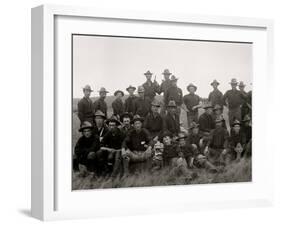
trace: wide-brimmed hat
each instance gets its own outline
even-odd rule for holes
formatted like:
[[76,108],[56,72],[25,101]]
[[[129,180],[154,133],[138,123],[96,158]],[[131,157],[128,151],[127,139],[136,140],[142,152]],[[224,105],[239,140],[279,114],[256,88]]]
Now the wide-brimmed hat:
[[124,92],[120,90],[118,90],[114,92],[114,96],[115,96],[119,93],[121,93],[122,96],[124,96]]
[[223,109],[221,105],[217,104],[216,104],[213,109],[213,111],[220,110],[222,110]]
[[92,129],[93,127],[91,123],[87,121],[84,121],[80,128],[79,127],[79,132],[81,132],[85,129]]
[[133,118],[133,115],[131,113],[127,112],[123,113],[120,117],[120,121],[123,122],[123,119],[126,117],[130,118],[131,122]]
[[251,117],[247,114],[248,115],[245,115],[242,121],[243,122],[251,121]]
[[176,138],[177,141],[181,139],[186,139],[187,137],[186,133],[181,132],[180,134],[179,132],[177,139]]
[[128,89],[133,89],[135,91],[136,89],[137,88],[131,85],[125,89],[128,91],[130,90]]
[[103,87],[102,86],[98,92],[100,93],[104,93],[102,92],[106,93],[110,93]]
[[162,74],[165,75],[171,75],[172,73],[168,70],[170,69],[165,69]]
[[100,110],[97,110],[94,115],[94,117],[95,117],[99,116],[104,118],[105,120],[106,118],[106,117],[104,113]]
[[159,101],[155,99],[154,99],[151,104],[151,106],[161,107],[159,106],[161,106]]
[[170,100],[168,103],[167,107],[171,107],[176,108],[177,106],[175,101],[174,100]]
[[143,74],[145,75],[152,75],[153,73],[148,70],[148,71]]
[[189,125],[191,126],[188,128],[190,130],[194,128],[198,128],[199,126],[199,124],[195,122],[193,122]]
[[219,85],[220,84],[215,78],[212,83],[209,85],[213,86],[215,84]]
[[83,90],[90,90],[88,91],[93,92],[93,90],[92,90],[90,85],[85,85],[83,88]]
[[236,84],[237,86],[238,83],[237,79],[234,78],[230,80],[232,81],[228,84]]
[[117,126],[121,125],[121,123],[117,118],[116,116],[112,115],[112,117],[106,120],[106,124],[109,125],[110,122],[115,122],[116,123],[116,127]]
[[172,81],[177,81],[179,79],[174,76],[176,75],[172,75],[170,79]]
[[239,87],[245,87],[246,86],[243,81],[240,81],[239,83]]
[[145,91],[144,87],[143,86],[139,86],[138,89],[138,93],[144,93]]
[[133,118],[132,123],[136,122],[137,121],[143,122],[145,120],[143,118],[138,115],[135,115]]
[[213,108],[212,104],[210,103],[206,103],[203,107],[204,109]]
[[241,125],[240,121],[237,119],[236,118],[232,124],[232,126],[239,125]]
[[197,90],[197,86],[196,86],[192,83],[190,83],[187,87],[188,92],[190,88],[193,87],[195,88],[195,92]]

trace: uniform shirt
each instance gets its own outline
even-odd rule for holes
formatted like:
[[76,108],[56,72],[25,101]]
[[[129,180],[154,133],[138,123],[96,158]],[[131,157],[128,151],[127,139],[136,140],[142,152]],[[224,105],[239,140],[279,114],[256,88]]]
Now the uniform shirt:
[[129,133],[131,131],[134,129],[132,126],[126,127],[127,126],[123,126],[120,128],[121,132],[125,135],[125,138]]
[[125,101],[125,104],[124,109],[125,107],[125,112],[131,113],[134,114],[135,112],[135,100],[138,98],[134,95],[133,96],[129,96]]
[[211,102],[212,106],[215,106],[217,104],[221,106],[223,106],[223,96],[222,92],[217,89],[215,90],[214,90],[211,92],[210,93],[208,97],[208,101]]
[[135,111],[134,115],[136,115],[136,114],[142,117],[147,117],[145,116],[149,113],[151,106],[150,100],[147,98],[138,97],[135,102]]
[[108,130],[107,126],[104,125],[103,127],[99,128],[96,126],[94,126],[93,131],[93,132],[99,139],[101,141],[106,133],[108,132]]
[[165,130],[169,131],[172,135],[177,135],[180,131],[180,123],[179,116],[177,114],[173,115],[168,112],[164,118],[163,122],[164,130],[165,132]]
[[107,118],[107,105],[105,101],[103,99],[99,98],[99,99],[95,101],[93,105],[94,111],[95,113],[97,110],[101,110],[105,115]]
[[188,161],[191,157],[195,157],[196,154],[194,150],[193,151],[187,143],[185,146],[180,146],[179,144],[176,150],[176,152],[179,153],[177,154],[182,153],[186,160]]
[[164,96],[164,100],[166,105],[168,104],[170,100],[174,100],[176,102],[177,106],[178,106],[182,105],[183,101],[183,97],[182,90],[180,88],[173,86],[171,86],[166,92]]
[[90,136],[92,137],[86,138],[85,136],[81,136],[78,140],[75,146],[74,152],[76,156],[79,163],[87,165],[87,157],[90,152],[94,152],[98,151],[100,147],[100,143],[98,137],[94,135]]
[[215,128],[215,123],[213,119],[212,115],[210,115],[205,112],[205,113],[202,114],[199,118],[199,127],[200,131],[205,132],[209,132],[213,129]]
[[124,138],[125,138],[125,135],[118,127],[115,132],[111,131],[108,131],[104,136],[101,142],[101,147],[106,147],[116,149],[121,149]]
[[165,96],[166,91],[171,87],[171,80],[169,79],[167,80],[163,80],[160,86],[160,90],[159,94],[161,94],[163,92]]
[[149,133],[146,129],[142,128],[138,133],[135,129],[129,132],[129,133],[124,140],[122,146],[123,148],[128,149],[132,151],[140,151],[144,152],[147,148],[146,149],[146,145],[150,145]]
[[231,134],[229,138],[229,145],[231,148],[235,148],[239,142],[242,146],[245,145],[246,141],[246,137],[244,133],[243,133],[241,129],[239,132],[240,133],[236,133],[232,130],[231,129]]
[[124,112],[124,105],[122,101],[123,100],[116,98],[118,99],[116,99],[112,102],[113,114],[120,117]]
[[247,144],[250,140],[251,142],[252,136],[252,127],[250,126],[244,126],[242,127],[242,131],[245,135],[246,141]]
[[239,90],[229,90],[224,94],[223,99],[223,101],[226,106],[226,102],[227,100],[228,104],[229,109],[235,109],[239,107],[240,107],[243,102],[243,96]]
[[85,121],[88,121],[93,124],[93,117],[94,113],[93,104],[92,100],[89,98],[83,97],[78,103],[78,116],[80,120],[81,124]]
[[177,149],[177,145],[172,143],[170,144],[172,145],[164,145],[164,149],[163,154],[164,161],[167,160],[171,159],[172,158],[178,157]]
[[201,138],[202,140],[202,135],[200,133],[196,134],[194,134],[191,132],[188,136],[187,140],[189,145],[195,144],[199,150],[199,145]]
[[192,110],[192,106],[193,107],[199,104],[200,102],[200,97],[198,95],[194,94],[190,94],[192,93],[188,94],[183,97],[183,101],[187,109],[191,112],[196,113],[198,112],[198,108],[197,108],[194,110]]
[[147,129],[150,133],[160,133],[163,129],[163,119],[159,113],[157,113],[154,117],[153,113],[150,113],[146,116],[143,127]]
[[146,81],[142,86],[144,87],[145,93],[144,92],[145,97],[148,97],[150,101],[152,101],[156,95],[156,93],[159,93],[160,88],[158,84],[154,82],[148,81]]
[[229,136],[228,132],[225,128],[221,127],[218,127],[216,128],[210,132],[210,135],[208,145],[209,146],[212,148],[219,149],[225,149],[227,146],[227,144]]

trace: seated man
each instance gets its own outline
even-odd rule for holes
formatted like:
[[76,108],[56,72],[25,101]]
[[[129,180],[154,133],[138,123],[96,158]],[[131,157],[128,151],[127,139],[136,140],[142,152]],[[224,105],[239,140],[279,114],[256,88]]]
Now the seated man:
[[198,168],[205,168],[208,170],[212,171],[216,171],[216,167],[207,160],[207,158],[204,153],[204,150],[207,144],[207,142],[200,133],[199,130],[199,124],[198,124],[195,122],[191,123],[190,129],[189,127],[190,133],[187,138],[187,141],[190,146],[191,149],[195,156],[194,157],[193,165]]
[[242,155],[245,150],[246,141],[246,137],[242,130],[241,129],[241,123],[236,119],[235,119],[232,125],[232,128],[231,133],[229,139],[229,161],[233,161],[234,160],[238,161],[240,160]]
[[120,123],[115,117],[111,117],[113,118],[108,119],[106,123],[107,123],[109,130],[104,136],[101,142],[101,147],[97,154],[99,162],[100,170],[103,170],[105,173],[108,169],[106,168],[111,165],[113,165],[112,177],[115,177],[119,173],[121,164],[121,151],[122,143],[125,137],[124,135],[118,127]]
[[143,127],[147,129],[149,132],[151,136],[151,140],[152,139],[158,140],[159,136],[163,129],[163,119],[160,114],[159,112],[160,108],[160,104],[157,100],[153,100],[151,104],[151,111],[145,118]]
[[100,144],[99,139],[94,135],[92,131],[93,127],[91,123],[86,121],[85,120],[79,130],[82,134],[82,135],[78,140],[75,146],[74,153],[76,156],[77,161],[79,165],[78,165],[81,176],[85,176],[88,172],[89,169],[89,171],[93,171],[96,166],[97,160],[96,152],[99,150]]
[[170,166],[172,165],[172,161],[177,161],[172,159],[176,158],[177,160],[178,156],[178,155],[177,151],[176,153],[177,145],[176,143],[172,141],[172,134],[170,132],[166,131],[162,133],[162,141],[164,145],[164,149],[163,154],[164,165],[165,167]]
[[146,129],[142,128],[143,118],[139,117],[141,116],[136,115],[132,121],[134,129],[131,131],[129,133],[124,140],[122,146],[122,153],[124,170],[124,174],[127,175],[129,172],[129,164],[132,163],[142,162],[146,162],[151,159],[152,153],[152,146],[149,133]]
[[226,160],[228,141],[229,135],[227,130],[223,127],[223,123],[222,119],[217,118],[215,122],[217,124],[216,125],[215,129],[211,131],[207,145],[207,146],[204,151],[204,154],[207,156],[211,163],[216,164],[224,164]]
[[246,142],[245,151],[242,156],[248,158],[251,157],[252,151],[252,132],[251,119],[249,115],[246,115],[243,120],[242,123],[242,128],[241,128],[243,133],[244,133],[246,137]]

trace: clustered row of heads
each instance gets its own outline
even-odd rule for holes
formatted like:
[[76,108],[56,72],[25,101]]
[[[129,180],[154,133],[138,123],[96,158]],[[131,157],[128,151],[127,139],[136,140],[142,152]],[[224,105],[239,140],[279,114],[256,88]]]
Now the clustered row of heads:
[[[165,79],[169,79],[171,82],[176,84],[178,79],[178,78],[169,71],[169,69],[165,69],[162,74],[163,74]],[[135,87],[131,85],[125,89],[130,93],[131,92],[135,92],[136,88],[138,93],[144,93],[145,91],[144,87],[142,86],[138,86],[138,88]],[[239,86],[239,88],[245,88],[246,84],[242,81],[238,82],[239,81],[235,78],[232,78],[230,82],[231,86]],[[197,88],[197,86],[192,83],[191,83],[186,87],[188,92],[196,92]],[[151,80],[153,73],[148,70],[144,74],[148,80]],[[106,94],[110,92],[108,91],[107,91],[105,87],[101,87],[99,91],[98,89],[98,93],[102,94]],[[94,91],[91,87],[90,85],[86,85],[83,87],[83,91],[87,91],[92,92]],[[216,87],[220,85],[220,83],[215,79],[209,84],[214,87]],[[114,96],[115,96],[119,95],[124,96],[124,92],[121,90],[117,90],[114,92]],[[157,80],[153,81],[156,82],[156,81]]]

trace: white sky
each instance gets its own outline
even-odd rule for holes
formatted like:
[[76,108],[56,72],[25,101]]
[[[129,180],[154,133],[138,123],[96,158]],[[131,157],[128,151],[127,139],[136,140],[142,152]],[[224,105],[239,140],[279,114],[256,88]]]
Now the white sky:
[[124,91],[130,84],[137,87],[145,82],[145,77],[143,73],[148,70],[154,73],[152,80],[155,74],[159,85],[163,78],[162,72],[167,67],[178,79],[178,86],[182,89],[184,94],[187,94],[186,86],[191,82],[198,86],[197,94],[202,97],[207,97],[208,93],[213,89],[210,84],[213,79],[217,79],[221,83],[219,89],[223,92],[230,88],[229,83],[232,77],[245,82],[247,90],[253,89],[250,84],[252,81],[252,48],[251,44],[194,41],[158,40],[133,38],[99,37],[93,36],[73,36],[73,97],[83,97],[82,87],[88,84],[94,89],[92,96],[97,96],[99,88],[103,86],[110,92],[109,95],[113,95],[115,90],[120,89]]

